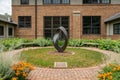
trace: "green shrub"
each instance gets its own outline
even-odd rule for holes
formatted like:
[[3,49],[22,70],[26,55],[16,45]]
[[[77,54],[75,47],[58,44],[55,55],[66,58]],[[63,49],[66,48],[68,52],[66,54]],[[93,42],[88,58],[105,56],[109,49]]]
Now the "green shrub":
[[[91,40],[75,39],[71,40],[69,40],[69,44],[67,45],[74,47],[82,47],[86,46],[86,43],[90,43],[88,45],[93,47],[98,46],[98,48],[105,50],[116,51],[114,52],[120,53],[120,40],[117,40],[105,39]],[[92,43],[93,43],[93,44],[92,45]]]
[[76,47],[80,47],[84,45],[83,44],[84,40],[74,39],[70,39],[72,40],[69,40],[68,46]]
[[[21,38],[9,38],[11,39],[6,39],[0,40],[0,52],[6,51],[8,50],[21,49],[19,48],[29,47],[40,46],[38,47],[52,46],[53,44],[52,40],[43,38],[33,39],[35,40],[29,40]],[[87,44],[88,46],[97,47],[104,50],[109,50],[114,51],[118,53],[120,53],[120,40],[103,39],[91,40],[87,39],[89,40],[81,39],[70,39],[68,43],[68,46],[75,47],[85,47],[87,42],[89,44]],[[59,42],[60,47],[63,43],[63,41],[59,41]]]
[[108,39],[102,39],[104,40],[99,40],[98,44],[99,42],[99,45],[100,43],[99,48],[105,50],[109,50],[113,51],[114,48],[116,44],[116,41]]
[[39,39],[36,39],[33,41],[34,45],[37,45],[41,47],[50,46],[52,45],[52,41],[49,39],[41,38],[37,38]]
[[21,48],[23,43],[27,43],[31,41],[26,39],[20,38],[8,38],[10,39],[6,39],[0,40],[0,42],[2,45],[1,46],[3,47],[0,47],[0,50],[6,51],[7,50],[13,50],[17,48]]
[[120,41],[119,39],[116,43],[115,48],[114,46],[113,51],[118,52],[116,53],[120,53]]

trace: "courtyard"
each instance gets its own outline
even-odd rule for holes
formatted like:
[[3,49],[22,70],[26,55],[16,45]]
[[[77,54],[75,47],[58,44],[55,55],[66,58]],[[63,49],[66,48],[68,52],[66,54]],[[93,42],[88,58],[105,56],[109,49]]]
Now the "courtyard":
[[[8,76],[5,80],[8,78],[14,80],[14,79],[18,80],[22,80],[26,79],[31,80],[99,80],[97,79],[103,80],[104,78],[98,76],[109,72],[111,72],[109,71],[105,72],[102,69],[110,64],[114,63],[119,66],[119,59],[120,55],[119,52],[119,48],[117,50],[116,46],[119,47],[119,41],[120,40],[112,40],[108,39],[104,40],[77,40],[69,40],[68,44],[68,48],[65,50],[68,51],[74,52],[74,54],[64,54],[66,55],[59,53],[51,54],[48,52],[55,51],[56,51],[53,46],[53,43],[52,45],[51,40],[49,40],[42,38],[37,39],[33,40],[29,40],[20,38],[12,38],[10,39],[5,39],[0,41],[1,46],[0,48],[1,54],[3,53],[10,54],[7,56],[13,55],[15,58],[15,54],[16,55],[20,57],[23,56],[22,58],[17,58],[14,63],[11,64],[13,65],[18,64],[16,63],[22,64],[25,66],[24,69],[19,68],[16,65],[16,68],[13,68],[13,73],[15,69],[15,76],[14,74],[13,77]],[[56,61],[66,62],[68,63],[68,67],[66,68],[54,68],[54,62]],[[28,67],[31,69],[27,74],[28,75],[24,76],[20,73],[16,73],[16,70],[18,70],[20,69],[20,72],[24,72],[28,63],[32,65]],[[86,44],[84,46],[84,43],[88,43],[99,43],[100,45],[95,46],[95,44],[90,44],[86,46]],[[1,57],[0,59],[4,61],[7,61],[7,59],[0,56]],[[107,77],[106,75],[105,79],[111,80],[108,75]],[[111,75],[113,80],[117,75]],[[52,64],[47,64],[47,62],[51,62],[49,61],[53,61]],[[1,67],[0,70],[1,73],[3,68],[4,70],[4,67]],[[0,64],[3,66],[2,62],[1,60]],[[1,80],[3,76],[4,78],[4,75],[1,75]],[[116,74],[113,70],[113,72],[111,73]],[[32,66],[34,66],[34,69],[32,69]],[[44,61],[44,60],[49,60],[45,62]],[[116,80],[117,80],[120,78],[118,77]],[[19,76],[23,76],[22,78]],[[23,55],[20,54],[24,54],[24,57]],[[70,58],[70,59],[68,58],[69,56]],[[10,66],[12,65],[10,64],[9,64]],[[117,69],[118,71],[120,70],[118,69]],[[78,62],[73,62],[76,61]],[[114,49],[115,47],[115,51]],[[71,67],[70,65],[71,63]]]

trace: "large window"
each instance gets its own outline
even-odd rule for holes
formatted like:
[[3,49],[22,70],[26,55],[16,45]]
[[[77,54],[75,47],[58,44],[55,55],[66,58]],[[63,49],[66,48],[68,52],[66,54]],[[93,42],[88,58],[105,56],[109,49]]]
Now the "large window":
[[69,17],[67,16],[60,16],[62,17],[58,16],[45,16],[44,19],[44,34],[45,38],[53,38],[54,34],[55,34],[57,29],[59,29],[57,28],[61,26],[65,27],[69,34]]
[[100,34],[101,30],[100,31],[101,23],[101,17],[99,16],[83,16],[83,34]]
[[70,0],[43,0],[43,3],[46,4],[70,4]]
[[4,36],[4,27],[2,26],[0,26],[0,36]]
[[31,16],[19,16],[18,19],[19,28],[30,28],[31,26]]
[[113,30],[114,34],[120,34],[120,23],[115,24],[113,26]]
[[21,4],[29,4],[29,0],[21,0]]
[[83,4],[110,4],[112,2],[109,0],[83,0]]

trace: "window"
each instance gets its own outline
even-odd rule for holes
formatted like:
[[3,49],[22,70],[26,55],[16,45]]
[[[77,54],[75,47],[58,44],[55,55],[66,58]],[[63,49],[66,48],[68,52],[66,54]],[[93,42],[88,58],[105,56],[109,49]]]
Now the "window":
[[19,16],[18,19],[18,23],[20,28],[30,28],[31,26],[31,16]]
[[101,3],[105,4],[109,4],[110,2],[110,0],[101,0]]
[[54,34],[55,34],[57,29],[59,29],[57,28],[61,26],[65,27],[65,28],[69,34],[69,17],[67,16],[45,16],[44,19],[44,37],[47,38],[53,38]]
[[0,26],[0,36],[4,36],[4,27],[2,26]]
[[110,4],[110,0],[83,0],[83,4]]
[[70,4],[70,0],[43,0],[43,3],[46,4]]
[[8,36],[13,36],[13,28],[8,28]]
[[29,0],[21,0],[21,4],[29,4]]
[[120,23],[115,24],[113,26],[113,30],[114,34],[120,34]]
[[100,34],[100,33],[101,29],[100,31],[101,23],[101,17],[99,16],[83,16],[83,34]]

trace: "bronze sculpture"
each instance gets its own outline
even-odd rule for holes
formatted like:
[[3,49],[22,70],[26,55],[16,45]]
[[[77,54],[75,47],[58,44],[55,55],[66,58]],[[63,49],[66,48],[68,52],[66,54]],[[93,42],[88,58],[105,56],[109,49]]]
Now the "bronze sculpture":
[[[61,28],[60,26],[57,30],[57,33],[54,35],[53,40],[54,47],[56,48],[58,52],[62,52],[66,49],[68,42],[68,36],[67,32],[65,28],[61,26]],[[60,41],[60,36],[63,34],[65,42],[64,42],[63,46],[59,46],[58,43],[59,39]]]

